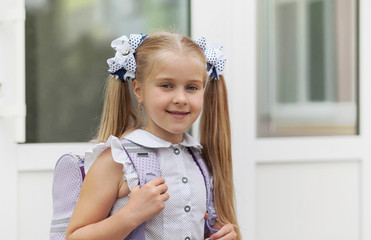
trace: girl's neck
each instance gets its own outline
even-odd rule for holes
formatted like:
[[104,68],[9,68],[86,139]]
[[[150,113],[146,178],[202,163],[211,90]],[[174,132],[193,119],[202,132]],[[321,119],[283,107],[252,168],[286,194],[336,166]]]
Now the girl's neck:
[[148,126],[149,125],[145,126],[144,130],[160,138],[173,144],[178,144],[182,142],[183,140],[184,133],[179,134],[175,134],[164,132],[160,132],[154,131]]

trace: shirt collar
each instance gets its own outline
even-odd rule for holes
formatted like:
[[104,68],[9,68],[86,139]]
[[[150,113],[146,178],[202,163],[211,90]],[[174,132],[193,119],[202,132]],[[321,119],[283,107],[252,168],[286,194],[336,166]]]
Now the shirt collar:
[[167,148],[172,146],[176,146],[178,145],[186,147],[195,147],[199,149],[203,149],[199,142],[194,139],[193,137],[186,133],[184,133],[183,141],[181,143],[177,144],[173,144],[158,137],[142,129],[137,129],[125,136],[125,138],[137,144],[150,148]]

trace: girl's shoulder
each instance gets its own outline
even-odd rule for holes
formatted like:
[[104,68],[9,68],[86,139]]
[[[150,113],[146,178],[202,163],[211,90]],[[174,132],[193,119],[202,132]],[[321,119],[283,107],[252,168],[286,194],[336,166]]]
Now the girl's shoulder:
[[[99,143],[94,146],[85,153],[85,160],[84,167],[87,175],[90,169],[93,165],[102,164],[107,164],[107,167],[113,167],[119,171],[121,175],[123,180],[127,180],[130,188],[131,189],[137,185],[138,181],[138,176],[132,163],[127,153],[124,148],[125,139],[121,139],[121,140],[114,136],[110,136],[106,142]],[[102,162],[104,163],[97,163]]]
[[97,157],[89,169],[89,175],[94,174],[98,179],[102,179],[113,178],[117,180],[115,181],[120,181],[122,178],[123,173],[122,168],[122,166],[113,160],[112,152],[112,148],[107,148]]

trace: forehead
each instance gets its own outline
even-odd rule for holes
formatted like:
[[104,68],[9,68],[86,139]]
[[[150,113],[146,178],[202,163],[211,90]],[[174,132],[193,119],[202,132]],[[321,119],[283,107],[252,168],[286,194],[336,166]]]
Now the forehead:
[[206,78],[206,64],[203,59],[194,54],[177,53],[171,52],[166,54],[162,54],[154,61],[154,65],[150,74],[153,78],[154,75],[159,75],[173,72],[178,72],[184,75],[197,75],[202,78],[203,82]]

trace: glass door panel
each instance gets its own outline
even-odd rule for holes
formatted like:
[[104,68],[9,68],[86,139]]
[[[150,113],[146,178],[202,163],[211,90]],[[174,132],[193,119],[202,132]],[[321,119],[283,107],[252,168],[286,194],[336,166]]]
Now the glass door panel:
[[358,101],[357,88],[358,80],[357,63],[358,59],[357,44],[358,39],[357,32],[357,8],[358,4],[356,0],[263,0],[260,6],[260,31],[258,97],[258,137],[291,136],[358,135]]
[[31,143],[54,142],[81,142],[90,140],[94,135],[99,122],[103,101],[105,79],[108,75],[108,68],[106,60],[114,55],[114,51],[109,47],[112,40],[124,34],[128,35],[132,33],[148,33],[160,30],[172,30],[186,34],[190,34],[189,1],[179,0],[142,1],[130,0],[26,0],[26,99],[27,107],[26,130],[26,142]]

